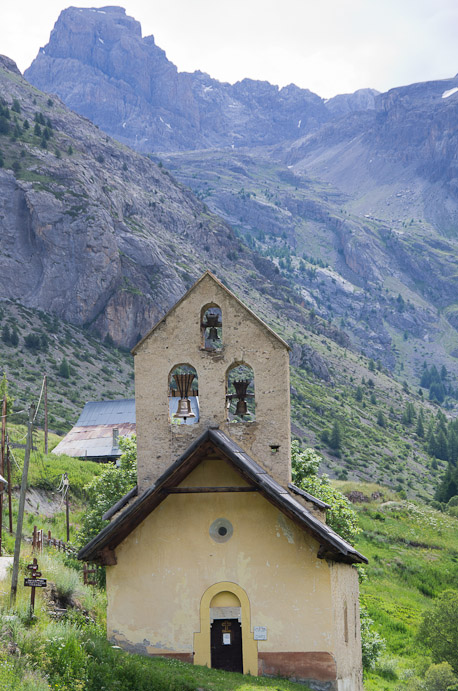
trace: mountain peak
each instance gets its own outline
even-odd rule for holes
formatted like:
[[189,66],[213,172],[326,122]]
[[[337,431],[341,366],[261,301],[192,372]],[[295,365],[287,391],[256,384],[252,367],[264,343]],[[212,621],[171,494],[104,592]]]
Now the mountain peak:
[[21,76],[23,76],[22,75],[15,62],[10,58],[4,55],[0,55],[0,65],[12,72]]

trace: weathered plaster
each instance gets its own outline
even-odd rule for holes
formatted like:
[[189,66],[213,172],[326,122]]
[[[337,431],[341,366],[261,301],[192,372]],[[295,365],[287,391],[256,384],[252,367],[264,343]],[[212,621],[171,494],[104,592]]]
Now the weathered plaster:
[[362,691],[363,687],[362,678],[362,662],[359,605],[359,592],[358,573],[356,567],[331,561],[330,565],[333,611],[333,622],[335,645],[335,655],[337,667],[338,691]]
[[[316,691],[362,691],[357,572],[352,566],[318,559],[319,543],[259,494],[255,492],[170,494],[116,549],[117,565],[107,567],[108,614],[107,621],[108,635],[126,649],[147,654],[160,654],[210,666],[210,621],[229,612],[242,621],[243,671],[251,674],[282,675],[306,681]],[[285,488],[291,478],[290,437],[289,362],[287,346],[208,274],[196,285],[135,349],[136,395],[139,494],[152,484],[189,446],[207,427],[217,425]],[[171,425],[169,420],[168,379],[171,369],[181,363],[190,363],[198,373],[200,420],[194,425]],[[228,370],[239,362],[253,367],[257,422],[228,423],[226,419],[226,379]],[[227,461],[208,456],[182,481],[181,487],[244,486],[248,484]],[[201,349],[201,312],[209,304],[217,304],[222,310],[223,349],[216,354]],[[225,541],[214,540],[208,531],[216,519],[225,519],[232,524],[233,535]],[[267,627],[267,640],[254,641],[253,627]],[[325,520],[325,512],[298,497],[321,520]],[[272,445],[280,448],[273,454]]]
[[[237,301],[210,275],[206,275],[136,349],[135,368],[138,468],[139,488],[144,489],[166,470],[208,426],[217,425],[238,443],[284,487],[291,480],[290,455],[289,357],[287,347],[246,308]],[[190,363],[198,373],[200,412],[199,422],[192,425],[171,425],[169,419],[168,396],[168,376],[173,367],[180,363]],[[249,364],[254,372],[256,422],[226,422],[226,374],[235,363]],[[222,311],[223,333],[223,350],[215,354],[202,349],[200,323],[202,307],[210,303],[218,304]],[[270,445],[279,445],[279,452],[272,453]]]
[[[201,599],[208,589],[221,582],[235,584],[246,593],[251,608],[251,621],[245,620],[243,636],[252,636],[253,626],[267,626],[268,639],[257,643],[259,652],[327,652],[333,656],[337,643],[332,600],[331,565],[317,558],[318,543],[257,493],[171,495],[117,547],[117,566],[107,568],[107,585],[109,594],[108,633],[121,644],[142,645],[149,640],[148,653],[158,652],[154,645],[161,644],[161,651],[187,653],[193,650],[194,634],[201,633]],[[198,486],[204,477],[208,484],[241,486],[241,478],[224,460],[205,460],[190,474],[182,486]],[[209,535],[209,526],[218,517],[226,517],[234,527],[233,537],[227,543],[215,543]],[[286,529],[278,531],[279,519]]]

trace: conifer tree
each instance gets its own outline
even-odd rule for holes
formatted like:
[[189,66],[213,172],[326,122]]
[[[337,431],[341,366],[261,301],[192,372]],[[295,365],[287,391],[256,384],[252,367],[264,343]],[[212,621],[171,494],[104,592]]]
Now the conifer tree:
[[424,428],[423,411],[421,410],[418,417],[417,421],[416,432],[417,436],[422,439],[424,438],[425,434]]
[[442,429],[441,429],[436,437],[436,452],[435,454],[437,458],[447,461],[448,459],[448,448],[447,439]]
[[386,420],[384,415],[382,411],[379,411],[377,415],[377,423],[380,427],[385,428],[386,426]]
[[337,420],[335,420],[332,428],[329,440],[329,446],[333,449],[338,450],[341,446],[342,439],[341,430],[339,424]]
[[60,377],[68,379],[70,376],[70,370],[68,362],[65,357],[64,358],[61,363],[59,369],[59,375]]

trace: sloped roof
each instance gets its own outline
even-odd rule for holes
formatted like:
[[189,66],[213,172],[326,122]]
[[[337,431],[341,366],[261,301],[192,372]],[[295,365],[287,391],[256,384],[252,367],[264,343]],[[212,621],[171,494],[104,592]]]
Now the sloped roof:
[[51,452],[55,454],[64,454],[77,458],[94,458],[119,457],[122,453],[118,446],[113,447],[113,430],[117,428],[119,437],[130,436],[136,432],[136,425],[135,399],[123,399],[91,402],[86,403],[75,425]]
[[248,307],[230,290],[211,272],[208,269],[191,287],[152,328],[134,347],[130,352],[135,355],[139,346],[157,329],[160,324],[168,318],[168,317],[187,297],[205,277],[209,276],[215,283],[240,305],[269,332],[284,346],[289,350],[291,349],[287,342],[283,339],[257,315]]
[[76,423],[76,426],[109,425],[115,425],[118,423],[136,423],[135,398],[130,399],[112,400],[87,402],[84,407]]
[[194,441],[182,455],[163,474],[158,480],[130,505],[120,516],[116,518],[85,546],[78,553],[78,559],[94,561],[100,559],[103,550],[113,550],[137,527],[200,462],[209,451],[217,451],[219,456],[229,461],[250,485],[298,525],[312,535],[320,544],[318,557],[351,563],[364,562],[368,560],[328,526],[324,524],[290,495],[290,493],[277,482],[230,438],[217,428],[210,428]]

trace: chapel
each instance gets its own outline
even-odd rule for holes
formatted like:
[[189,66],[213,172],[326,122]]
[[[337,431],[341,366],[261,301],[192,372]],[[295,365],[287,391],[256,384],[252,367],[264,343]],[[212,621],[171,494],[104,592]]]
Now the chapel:
[[77,554],[80,559],[106,564],[108,601],[107,626],[109,639],[130,652],[177,658],[190,663],[256,675],[276,675],[307,682],[318,691],[362,691],[362,675],[358,575],[355,565],[368,560],[326,524],[326,504],[291,483],[289,346],[208,270],[134,348],[138,485],[104,515],[111,522]]

